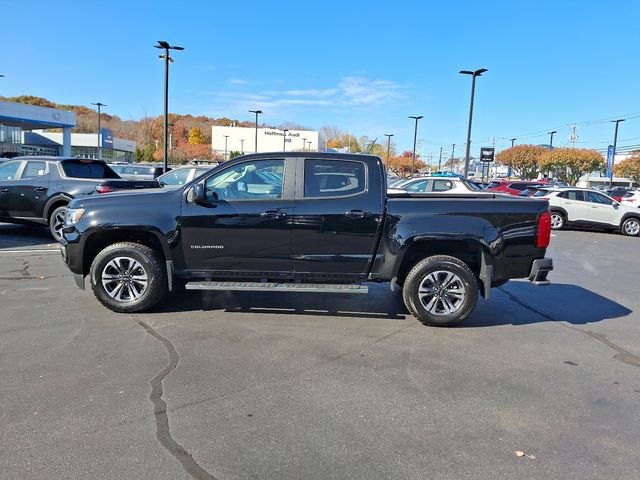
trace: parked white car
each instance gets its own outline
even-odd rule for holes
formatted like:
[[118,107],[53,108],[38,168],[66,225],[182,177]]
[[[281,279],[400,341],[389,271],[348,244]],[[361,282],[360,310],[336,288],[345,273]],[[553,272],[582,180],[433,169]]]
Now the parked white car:
[[622,205],[609,196],[595,190],[567,187],[563,188],[541,188],[532,197],[545,198],[549,201],[551,216],[551,228],[557,230],[569,225],[585,226],[615,230],[619,229],[622,234],[632,236],[640,236],[640,209]]
[[387,190],[388,193],[470,193],[478,190],[472,187],[466,182],[458,178],[452,177],[439,177],[419,177],[404,181],[403,183],[397,184]]
[[621,200],[621,205],[627,206],[629,207],[640,208],[640,190],[633,190],[624,194]]

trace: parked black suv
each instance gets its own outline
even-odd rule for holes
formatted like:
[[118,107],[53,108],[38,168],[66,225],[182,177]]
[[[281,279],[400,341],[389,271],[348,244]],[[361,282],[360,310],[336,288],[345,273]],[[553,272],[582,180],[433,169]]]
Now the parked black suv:
[[61,239],[61,231],[65,217],[65,207],[75,198],[109,191],[157,186],[157,182],[131,181],[121,179],[104,161],[78,158],[29,156],[16,158],[0,164],[0,222],[49,225],[52,235],[57,242]]

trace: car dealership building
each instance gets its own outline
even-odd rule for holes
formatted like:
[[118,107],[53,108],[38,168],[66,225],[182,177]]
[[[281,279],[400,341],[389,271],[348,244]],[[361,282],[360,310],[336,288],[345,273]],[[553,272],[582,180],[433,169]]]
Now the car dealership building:
[[250,127],[242,127],[212,126],[212,151],[224,157],[226,151],[227,160],[230,152],[234,151],[245,153],[284,151],[302,151],[306,150],[313,151],[318,151],[319,132],[307,130],[284,130],[272,128],[257,128],[257,150],[256,146],[256,128]]

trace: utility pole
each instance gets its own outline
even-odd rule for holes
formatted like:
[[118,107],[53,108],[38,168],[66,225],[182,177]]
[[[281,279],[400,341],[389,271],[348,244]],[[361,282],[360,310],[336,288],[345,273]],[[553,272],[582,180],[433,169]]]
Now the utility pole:
[[553,137],[556,132],[557,134],[557,131],[552,131],[547,133],[550,134],[550,139],[549,150],[552,150],[553,148]]
[[390,147],[391,137],[395,135],[393,134],[383,134],[388,137],[387,148],[387,160],[386,165],[388,168],[390,157]]
[[443,152],[443,148],[441,145],[440,150],[440,152],[438,166],[438,171],[442,170],[441,169],[442,160]]
[[409,116],[409,118],[411,118],[415,120],[414,140],[413,145],[412,163],[411,166],[411,178],[415,177],[414,176],[415,168],[415,154],[416,150],[417,130],[418,120],[419,120],[425,117],[422,116]]

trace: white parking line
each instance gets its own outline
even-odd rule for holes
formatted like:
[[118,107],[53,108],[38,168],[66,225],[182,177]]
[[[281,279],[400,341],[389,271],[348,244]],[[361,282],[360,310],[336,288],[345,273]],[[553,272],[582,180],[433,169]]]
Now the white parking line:
[[53,249],[35,249],[13,250],[0,250],[0,253],[10,253],[14,254],[19,253],[49,253],[53,252],[60,253],[60,250],[57,248]]

